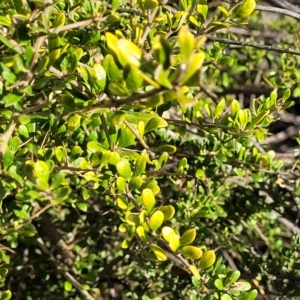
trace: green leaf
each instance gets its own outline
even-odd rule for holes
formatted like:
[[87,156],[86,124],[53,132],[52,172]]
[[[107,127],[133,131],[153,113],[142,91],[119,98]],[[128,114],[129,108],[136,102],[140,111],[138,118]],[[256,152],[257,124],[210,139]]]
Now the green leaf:
[[3,103],[4,102],[6,107],[12,106],[13,105],[20,101],[22,98],[22,96],[21,95],[17,95],[12,93],[7,94],[3,99]]
[[16,54],[15,56],[14,54],[13,61],[13,65],[15,73],[18,74],[21,72],[26,72],[26,69],[23,63],[23,61],[22,57],[18,54]]
[[126,182],[124,178],[122,177],[118,177],[116,181],[116,184],[119,192],[122,193],[126,191]]
[[168,258],[167,257],[164,250],[158,246],[154,244],[151,245],[151,250],[152,250],[159,261],[164,261]]
[[176,152],[177,150],[177,148],[175,146],[171,145],[164,145],[157,147],[155,150],[155,152],[166,152],[172,154]]
[[107,54],[102,62],[102,65],[104,68],[107,74],[109,81],[116,81],[122,78],[123,78],[123,74],[122,70],[119,69],[112,55],[108,54],[108,56]]
[[140,66],[140,62],[142,55],[141,49],[136,45],[130,41],[126,39],[121,39],[117,41],[117,46],[119,50],[118,57],[120,59],[120,63],[124,66],[127,64],[133,67],[138,67]]
[[88,208],[88,207],[87,203],[83,202],[76,202],[76,207],[80,210],[84,212],[87,212]]
[[142,185],[143,183],[143,179],[140,177],[132,177],[129,184],[131,190],[139,189]]
[[245,300],[252,300],[256,299],[258,295],[258,291],[257,290],[253,290],[249,292],[245,298]]
[[[118,141],[118,147],[120,148],[124,148],[133,145],[135,142],[136,137],[135,136],[129,128],[124,128],[126,129],[122,130],[120,137]],[[125,115],[124,115],[120,118],[125,118]]]
[[230,279],[230,285],[236,282],[239,278],[241,274],[241,272],[237,270],[238,271],[235,271],[231,274]]
[[219,290],[220,290],[220,291],[224,289],[223,283],[221,279],[217,278],[219,279],[216,279],[214,282],[215,287]]
[[69,281],[65,281],[64,284],[64,289],[68,292],[70,292],[72,289],[72,285]]
[[195,240],[196,234],[196,229],[194,228],[192,229],[190,229],[184,232],[185,233],[181,236],[180,241],[180,245],[182,246],[190,244]]
[[3,292],[1,296],[1,300],[7,300],[11,299],[12,295],[11,291],[7,290],[8,291]]
[[133,225],[138,226],[140,225],[140,220],[138,214],[132,214],[134,213],[130,214],[126,217],[126,221],[129,225]]
[[145,153],[142,153],[138,159],[137,160],[135,166],[135,170],[133,176],[135,176],[137,177],[141,175],[145,172],[146,167],[146,163],[149,159]]
[[151,189],[144,189],[142,192],[142,201],[144,205],[146,212],[149,214],[154,207],[156,202],[155,199],[153,192]]
[[155,232],[162,224],[164,220],[164,216],[162,212],[160,211],[155,211],[151,216],[149,222],[149,228],[153,231]]
[[224,110],[225,106],[225,98],[222,98],[221,100],[216,107],[215,112],[214,110],[213,120],[219,119],[219,118],[222,114]]
[[215,252],[213,250],[209,250],[205,252],[204,252],[200,260],[199,265],[200,268],[203,269],[209,268],[211,266],[215,263],[216,257]]
[[165,205],[167,206],[162,206],[158,209],[164,214],[164,220],[168,220],[172,219],[175,213],[175,208],[171,205]]
[[184,246],[181,250],[182,253],[185,257],[193,259],[199,259],[203,254],[202,250],[201,249],[194,246]]
[[25,124],[23,125],[30,123],[31,119],[28,115],[25,115],[23,114],[18,116],[18,121],[19,119],[20,124]]
[[101,64],[97,63],[95,64],[94,64],[93,68],[95,72],[95,81],[97,85],[99,88],[99,92],[105,91],[104,90],[106,86],[107,78],[105,69]]
[[121,176],[126,179],[129,180],[131,177],[131,168],[128,162],[124,161],[119,161],[116,165],[117,170],[120,175]]
[[183,85],[188,84],[188,80],[192,78],[193,75],[199,73],[201,67],[203,63],[205,58],[205,54],[201,52],[202,53],[196,53],[192,55],[191,56],[190,58],[187,66],[186,69],[187,70],[180,81],[180,85]]
[[128,89],[134,92],[135,93],[137,93],[140,87],[142,86],[143,82],[144,81],[142,75],[141,77],[141,72],[139,69],[128,65],[124,69],[124,76]]
[[238,112],[239,112],[241,108],[240,109],[240,105],[238,101],[234,99],[231,104],[231,114],[234,115]]
[[13,151],[8,150],[6,151],[5,152],[5,153],[3,157],[3,165],[5,170],[9,168],[8,167],[12,164],[14,160],[14,156],[12,152]]
[[291,90],[290,89],[286,89],[284,92],[283,96],[282,97],[282,101],[284,102],[289,99],[291,94]]
[[63,173],[56,173],[54,177],[52,179],[51,184],[51,188],[54,189],[55,189],[60,186],[65,182],[65,177]]
[[227,294],[222,294],[220,299],[223,300],[232,300],[232,297]]
[[261,113],[257,116],[253,118],[249,125],[248,124],[247,129],[251,129],[256,125],[261,123],[265,117],[269,114],[269,110],[265,111]]

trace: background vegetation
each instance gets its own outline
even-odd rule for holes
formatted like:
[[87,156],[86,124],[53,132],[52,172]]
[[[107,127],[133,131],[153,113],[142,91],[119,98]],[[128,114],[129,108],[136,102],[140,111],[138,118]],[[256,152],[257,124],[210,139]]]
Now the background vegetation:
[[2,288],[1,299],[223,299],[296,299],[300,298],[299,157],[299,67],[299,7],[288,2],[256,3],[252,0],[238,2],[195,0],[182,0],[178,3],[150,0],[125,1],[57,0],[10,0],[0,2],[0,142],[1,258],[0,281]]

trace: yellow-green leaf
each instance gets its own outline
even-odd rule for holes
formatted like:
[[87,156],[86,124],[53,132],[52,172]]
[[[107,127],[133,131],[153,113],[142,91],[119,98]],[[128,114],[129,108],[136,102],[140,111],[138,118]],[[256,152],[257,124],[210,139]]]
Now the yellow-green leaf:
[[119,197],[117,199],[117,203],[118,207],[124,210],[126,210],[128,207],[128,203],[125,202],[125,200]]
[[203,53],[196,53],[192,55],[191,56],[189,62],[186,69],[187,70],[180,81],[180,85],[184,85],[193,75],[200,71],[200,69],[203,63],[205,58],[205,54]]
[[140,222],[138,214],[134,214],[132,213],[127,216],[126,217],[126,221],[129,225],[133,225],[137,226],[140,225]]
[[126,189],[126,182],[124,178],[122,177],[118,177],[116,181],[116,184],[119,192],[121,193],[125,191]]
[[181,27],[178,34],[178,39],[180,51],[181,59],[182,57],[183,61],[188,61],[192,52],[194,48],[194,35],[185,27]]
[[131,169],[129,163],[125,161],[119,161],[116,165],[117,170],[120,175],[121,176],[126,179],[130,179],[131,175]]
[[71,116],[68,121],[68,128],[70,131],[74,131],[80,123],[81,117],[80,115],[76,114],[72,116]]
[[147,188],[142,191],[142,201],[146,210],[147,213],[150,213],[153,208],[154,207],[156,202],[155,199],[153,192],[151,189],[150,189]]
[[130,189],[134,190],[135,189],[139,189],[143,183],[143,179],[140,177],[132,177],[129,184],[130,188]]
[[159,209],[164,215],[164,220],[169,220],[174,216],[175,212],[175,210],[173,206],[171,205],[165,205],[167,206],[163,206]]
[[195,267],[197,266],[191,265],[190,268],[190,270],[195,278],[198,280],[200,280],[200,275],[199,270]]
[[171,235],[176,235],[176,234],[173,228],[169,227],[170,226],[166,226],[162,228],[162,235],[164,239],[168,242],[170,242],[170,239]]
[[142,241],[146,241],[147,239],[144,228],[143,226],[138,226],[136,230],[136,231],[138,235]]
[[234,115],[238,112],[240,111],[240,106],[239,102],[235,99],[234,99],[231,104],[231,114]]
[[167,257],[164,250],[162,249],[158,246],[154,244],[151,245],[151,250],[152,250],[159,261],[164,261],[168,258]]
[[145,210],[142,210],[139,215],[140,223],[143,224],[146,220],[146,218],[147,214]]
[[127,63],[128,64],[135,67],[139,67],[140,65],[140,60],[142,56],[142,53],[140,48],[136,45],[130,41],[126,39],[120,39],[117,44],[120,52],[119,53],[120,58],[121,56],[121,61],[120,61],[122,64],[122,58],[125,62],[124,67]]
[[184,246],[181,250],[183,255],[188,258],[197,259],[199,259],[202,255],[203,254],[202,250],[194,246]]
[[132,175],[136,176],[140,176],[143,173],[145,172],[146,164],[146,163],[149,159],[145,153],[142,153],[139,158],[138,158],[136,162],[134,174]]
[[127,249],[130,245],[132,239],[130,238],[126,238],[122,243],[121,247],[124,249]]
[[245,0],[243,3],[233,10],[233,15],[237,17],[244,18],[248,17],[254,10],[256,5],[256,4],[255,0]]
[[155,152],[166,152],[172,154],[176,152],[177,150],[177,148],[175,146],[171,145],[164,145],[157,147],[155,150]]
[[182,246],[187,245],[193,242],[196,236],[196,229],[194,228],[192,229],[190,229],[185,232],[184,233],[181,237],[180,240],[180,245]]
[[155,211],[151,216],[149,222],[149,226],[152,231],[156,231],[162,224],[164,220],[164,214],[160,211]]
[[225,107],[225,98],[222,98],[222,99],[218,104],[216,107],[213,118],[215,120],[219,118],[223,112]]
[[169,245],[171,249],[171,250],[175,252],[179,248],[180,244],[180,237],[176,234],[171,234],[170,236]]
[[204,252],[200,260],[199,266],[201,269],[205,269],[208,268],[213,265],[216,259],[216,256],[214,251],[213,250],[209,250],[205,252]]
[[34,172],[37,178],[40,179],[45,180],[43,181],[48,181],[50,173],[50,170],[48,165],[43,161],[37,161],[36,163],[35,161],[33,168],[34,168]]

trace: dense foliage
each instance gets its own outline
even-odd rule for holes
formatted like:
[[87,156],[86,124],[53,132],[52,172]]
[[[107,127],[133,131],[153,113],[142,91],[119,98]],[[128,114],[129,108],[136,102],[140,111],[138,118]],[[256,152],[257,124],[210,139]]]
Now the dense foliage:
[[276,297],[300,297],[300,260],[298,251],[300,244],[299,211],[298,151],[289,156],[293,163],[277,159],[285,150],[269,134],[280,117],[295,125],[293,135],[298,136],[299,119],[288,111],[299,96],[299,51],[299,14],[295,11],[259,5],[253,0],[208,3],[204,0],[182,0],[178,3],[167,3],[156,0],[121,1],[106,2],[86,0],[8,0],[0,3],[0,143],[1,257],[0,282],[3,289],[0,299],[223,299],[272,299]]

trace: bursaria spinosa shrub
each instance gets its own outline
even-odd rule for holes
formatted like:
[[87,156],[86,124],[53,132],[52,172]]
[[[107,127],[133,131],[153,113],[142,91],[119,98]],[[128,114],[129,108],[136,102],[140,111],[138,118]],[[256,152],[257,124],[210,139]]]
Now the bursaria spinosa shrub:
[[[0,299],[153,299],[235,299],[252,300],[269,294],[299,296],[299,287],[292,282],[299,281],[297,248],[299,244],[299,226],[286,217],[285,208],[296,209],[298,201],[298,161],[289,169],[266,141],[269,137],[270,125],[289,109],[299,94],[296,82],[299,78],[297,53],[298,36],[292,34],[298,17],[291,11],[257,5],[254,0],[208,3],[204,0],[182,0],[178,3],[153,0],[123,1],[60,0],[46,1],[9,0],[0,3],[0,146],[1,256],[0,283],[4,287]],[[286,32],[284,37],[270,41],[276,32]],[[278,19],[264,21],[275,10]],[[260,33],[260,42],[254,41]]]

